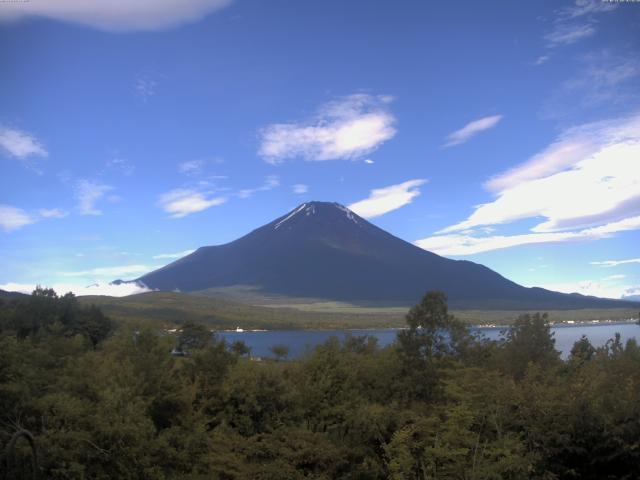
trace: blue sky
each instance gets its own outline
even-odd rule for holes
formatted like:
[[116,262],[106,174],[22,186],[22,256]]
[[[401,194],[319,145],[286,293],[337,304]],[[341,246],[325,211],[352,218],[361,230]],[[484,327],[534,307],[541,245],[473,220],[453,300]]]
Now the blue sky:
[[397,236],[442,255],[479,262],[524,285],[614,297],[640,293],[640,4],[591,1],[484,2],[231,0],[143,0],[118,7],[107,1],[52,0],[0,4],[0,257],[0,289],[30,289],[36,282],[79,293],[129,293],[107,283],[116,278],[134,278],[200,246],[229,242],[308,200],[339,201]]

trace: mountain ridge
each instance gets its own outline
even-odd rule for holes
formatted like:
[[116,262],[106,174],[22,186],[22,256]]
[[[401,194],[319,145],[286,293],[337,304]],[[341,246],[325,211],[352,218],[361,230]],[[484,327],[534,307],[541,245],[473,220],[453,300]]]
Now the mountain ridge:
[[536,287],[528,288],[521,286],[483,265],[466,260],[452,260],[424,250],[381,229],[338,203],[313,201],[303,203],[287,213],[233,241],[222,245],[200,247],[192,253],[135,280],[151,289],[165,291],[197,292],[210,288],[249,284],[266,293],[295,297],[306,297],[353,302],[371,301],[414,304],[426,290],[443,290],[453,306],[471,308],[487,305],[493,308],[603,308],[631,306],[629,302],[553,292]]

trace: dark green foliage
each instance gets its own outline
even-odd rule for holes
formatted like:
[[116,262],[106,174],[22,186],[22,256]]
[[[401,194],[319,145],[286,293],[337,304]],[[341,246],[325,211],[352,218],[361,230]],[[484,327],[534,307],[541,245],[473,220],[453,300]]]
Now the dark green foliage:
[[245,342],[240,340],[236,340],[231,344],[230,348],[232,352],[239,356],[242,356],[249,355],[251,351],[251,347],[247,346]]
[[204,348],[212,342],[212,333],[204,325],[190,322],[183,325],[177,341],[177,350],[181,352],[187,353],[195,350],[199,350]]
[[572,362],[580,363],[591,360],[595,354],[596,350],[584,334],[579,340],[575,342],[571,350],[570,354],[570,358]]
[[522,378],[526,372],[529,365],[533,363],[550,369],[559,362],[560,353],[555,348],[555,341],[551,332],[547,314],[522,314],[515,322],[513,326],[503,333],[505,341],[504,350],[506,370],[516,378]]
[[443,292],[432,291],[425,294],[420,303],[411,308],[406,318],[408,328],[398,333],[398,351],[402,371],[399,376],[404,380],[405,384],[402,388],[406,402],[411,402],[418,399],[422,400],[433,399],[437,395],[442,370],[440,367],[442,363],[460,356],[466,349],[470,341],[469,335],[466,327],[453,316],[448,313],[446,297]]
[[[176,339],[152,330],[129,331],[121,327],[112,336],[110,324],[98,309],[78,307],[74,298],[39,289],[34,296],[0,303],[0,449],[9,443],[15,432],[24,429],[33,434],[38,451],[41,478],[54,479],[466,479],[640,479],[640,349],[635,339],[623,344],[618,335],[597,350],[584,338],[577,341],[567,362],[558,359],[545,315],[522,316],[501,342],[483,342],[469,336],[464,327],[448,313],[444,294],[431,291],[407,316],[408,327],[391,347],[380,348],[371,337],[332,338],[300,360],[283,362],[248,358],[246,344],[227,345],[204,327],[186,322],[177,341],[190,355],[171,356]],[[31,451],[28,442],[18,442],[12,457],[12,476],[30,474]]]
[[17,297],[1,305],[0,322],[0,331],[11,332],[19,339],[32,338],[53,333],[68,337],[80,335],[87,339],[93,348],[100,342],[108,337],[113,328],[113,323],[100,309],[93,305],[83,306],[79,304],[76,297],[70,292],[60,298],[53,289],[44,289],[38,286],[30,296],[23,296]]
[[289,347],[286,345],[275,345],[270,349],[274,356],[277,360],[282,360],[286,358],[289,354]]

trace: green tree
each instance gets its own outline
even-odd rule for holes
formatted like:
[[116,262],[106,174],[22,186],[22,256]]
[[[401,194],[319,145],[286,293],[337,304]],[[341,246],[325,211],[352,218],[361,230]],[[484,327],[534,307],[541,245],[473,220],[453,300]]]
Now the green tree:
[[205,325],[190,322],[183,325],[182,329],[177,341],[177,350],[181,352],[188,353],[194,350],[202,349],[211,344],[213,335]]
[[230,349],[235,355],[240,356],[245,356],[250,354],[251,350],[251,349],[244,341],[240,340],[236,340],[231,344]]
[[446,295],[442,292],[434,291],[428,291],[418,304],[411,308],[406,317],[407,328],[398,333],[398,352],[401,358],[402,371],[398,377],[405,383],[402,388],[406,393],[408,401],[414,398],[428,399],[437,394],[436,390],[439,383],[439,376],[438,367],[444,359],[457,357],[462,353],[470,341],[468,330],[465,325],[448,312]]
[[582,335],[580,339],[574,343],[570,353],[570,360],[574,363],[580,363],[591,360],[595,354],[596,350],[586,336],[587,335]]
[[279,361],[287,358],[289,354],[290,350],[288,346],[286,345],[279,344],[271,347],[270,350],[277,360]]
[[547,313],[537,313],[520,315],[511,327],[503,333],[504,344],[503,349],[504,356],[502,365],[505,370],[510,373],[517,379],[523,378],[530,362],[545,367],[558,366],[559,362],[560,352],[555,349],[555,340],[551,331]]

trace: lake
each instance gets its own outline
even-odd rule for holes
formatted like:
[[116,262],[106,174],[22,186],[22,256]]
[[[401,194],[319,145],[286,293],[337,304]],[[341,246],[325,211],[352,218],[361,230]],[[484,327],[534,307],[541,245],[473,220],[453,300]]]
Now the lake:
[[[274,345],[287,345],[290,349],[289,358],[296,358],[326,341],[330,337],[335,336],[342,340],[348,335],[355,336],[369,335],[378,338],[378,344],[382,347],[389,345],[395,340],[398,329],[382,329],[368,330],[285,330],[237,332],[231,331],[217,333],[230,342],[242,339],[251,349],[251,355],[258,357],[269,357],[273,356],[270,350]],[[564,359],[568,356],[573,345],[582,335],[586,335],[593,345],[597,347],[605,344],[616,332],[620,333],[623,344],[628,339],[634,337],[640,340],[640,326],[632,323],[614,324],[605,323],[601,324],[557,325],[552,327],[556,344],[556,349],[560,351]],[[494,340],[498,339],[504,327],[473,327],[471,331],[483,333],[487,338]]]

